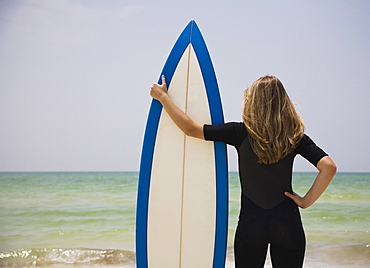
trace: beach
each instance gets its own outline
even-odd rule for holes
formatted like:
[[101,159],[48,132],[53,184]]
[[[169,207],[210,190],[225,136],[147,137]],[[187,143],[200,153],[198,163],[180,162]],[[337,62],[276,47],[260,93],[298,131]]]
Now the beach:
[[[135,219],[138,172],[1,172],[0,177],[0,267],[72,267],[135,267]],[[307,238],[307,248],[304,268],[319,267],[370,267],[370,173],[338,173],[322,197],[311,207],[301,211],[302,218]],[[227,261],[226,267],[233,267],[233,242],[239,209],[240,189],[238,174],[234,172],[229,172],[229,231]],[[310,186],[315,177],[315,173],[302,173],[296,172],[293,176],[293,189],[302,195]],[[268,257],[265,267],[272,267]]]

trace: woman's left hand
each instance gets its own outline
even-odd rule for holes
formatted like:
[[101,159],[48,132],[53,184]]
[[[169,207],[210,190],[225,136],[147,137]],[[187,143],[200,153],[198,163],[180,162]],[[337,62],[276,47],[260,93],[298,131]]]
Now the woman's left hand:
[[293,194],[292,194],[288,192],[283,193],[288,197],[292,199],[299,207],[303,208],[307,208],[307,206],[304,201],[304,198],[303,198],[296,193],[294,191]]
[[335,164],[332,159],[328,156],[324,156],[324,157],[320,159],[316,166],[319,171],[313,184],[307,193],[302,197],[295,193],[291,194],[289,192],[285,192],[285,195],[292,199],[299,207],[303,208],[307,208],[313,204],[321,195],[330,183],[336,172],[337,168]]

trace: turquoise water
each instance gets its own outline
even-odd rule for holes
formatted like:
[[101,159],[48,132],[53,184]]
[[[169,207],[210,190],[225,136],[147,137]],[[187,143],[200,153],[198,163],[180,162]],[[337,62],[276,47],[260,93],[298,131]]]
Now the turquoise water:
[[[82,173],[0,173],[0,267],[70,267],[71,265],[81,267],[135,267],[135,213],[138,172],[98,173]],[[338,173],[322,197],[312,207],[301,211],[308,242],[305,267],[370,267],[370,173]],[[239,181],[237,173],[230,173],[229,232],[229,247],[227,267],[233,267],[232,252],[233,237],[238,215],[240,194]],[[294,191],[303,194],[309,188],[315,176],[313,173],[294,173]],[[265,267],[271,267],[268,260]]]

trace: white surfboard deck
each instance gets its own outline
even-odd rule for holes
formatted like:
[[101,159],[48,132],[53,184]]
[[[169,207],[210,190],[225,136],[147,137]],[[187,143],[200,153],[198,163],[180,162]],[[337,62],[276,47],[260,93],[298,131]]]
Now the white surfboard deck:
[[[227,174],[220,174],[216,167],[221,158],[223,159],[219,165],[223,166],[223,173],[227,173],[226,160],[226,150],[219,151],[216,159],[216,147],[214,143],[186,136],[173,122],[163,108],[158,121],[155,140],[152,153],[150,173],[150,186],[145,190],[147,195],[145,245],[142,241],[138,241],[137,251],[137,263],[143,267],[160,268],[169,268],[224,267],[226,248],[226,230],[219,231],[227,225],[227,203],[225,212],[225,204],[220,206],[220,196],[222,191],[222,202],[225,203],[225,191],[219,189],[221,180],[226,180],[226,198],[227,196]],[[211,108],[200,60],[191,42],[188,42],[174,70],[168,86],[168,94],[177,106],[195,121],[201,123],[212,124]],[[142,255],[140,246],[146,246],[146,251]],[[220,245],[215,241],[221,239],[225,245]],[[141,190],[139,180],[139,188],[138,203]],[[221,252],[221,256],[215,256],[216,252]],[[191,22],[193,27],[191,33],[194,29],[195,22]],[[138,206],[138,214],[142,208]],[[138,258],[146,258],[145,262]],[[221,221],[223,227],[218,226]]]

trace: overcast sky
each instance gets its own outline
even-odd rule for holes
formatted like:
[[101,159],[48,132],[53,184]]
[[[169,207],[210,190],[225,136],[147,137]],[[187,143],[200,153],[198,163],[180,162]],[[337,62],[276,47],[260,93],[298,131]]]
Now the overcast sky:
[[[169,52],[180,33],[190,20],[195,19],[207,43],[217,75],[227,121],[240,121],[244,89],[261,76],[272,73],[281,79],[304,120],[307,134],[335,160],[340,172],[370,172],[370,0],[253,1],[213,1],[195,0],[181,1],[161,0],[157,1],[69,0],[0,0],[0,171],[138,171],[144,130],[150,102],[149,87],[157,80]],[[297,159],[295,171],[310,171],[315,170],[302,159]],[[236,157],[233,147],[229,152],[230,170],[237,170]]]

